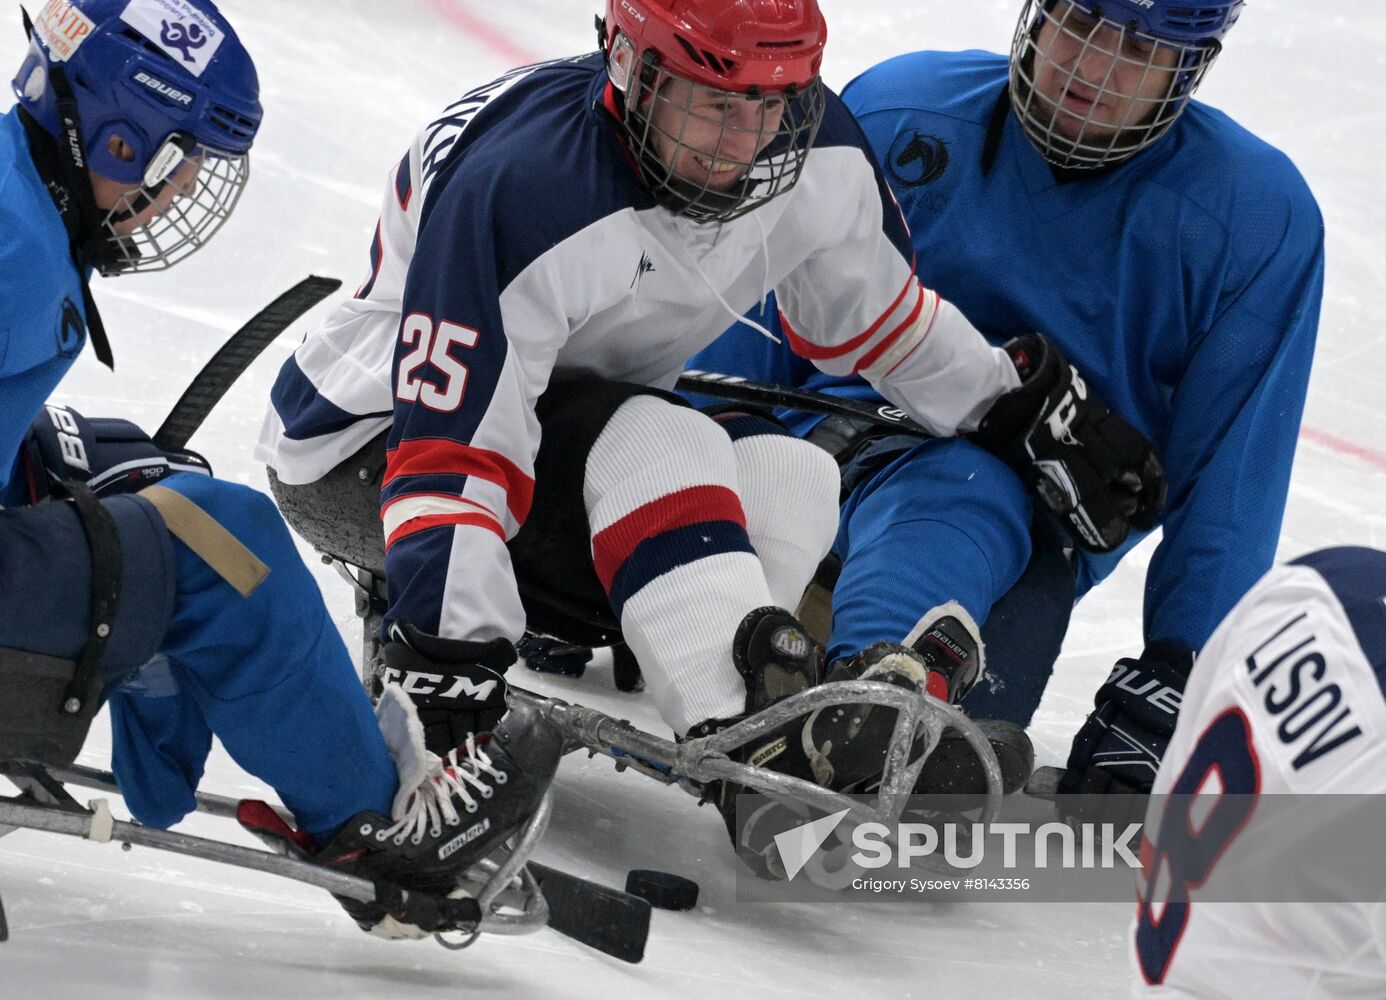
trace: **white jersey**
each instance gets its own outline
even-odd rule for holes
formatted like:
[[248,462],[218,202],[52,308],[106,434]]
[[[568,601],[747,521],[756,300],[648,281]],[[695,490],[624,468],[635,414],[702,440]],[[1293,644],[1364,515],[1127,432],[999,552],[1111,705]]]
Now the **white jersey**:
[[454,639],[519,638],[524,622],[505,543],[518,531],[529,508],[540,433],[533,406],[550,382],[584,375],[670,388],[687,361],[774,289],[792,346],[827,372],[861,374],[927,427],[941,435],[974,428],[996,397],[1020,384],[1011,361],[915,278],[908,231],[858,128],[836,95],[828,94],[826,117],[797,184],[786,195],[721,226],[694,222],[661,208],[639,181],[611,114],[612,99],[599,55],[519,70],[465,97],[423,131],[391,177],[364,287],[308,338],[280,373],[257,453],[287,485],[315,481],[387,427],[391,430],[382,506],[389,578],[410,583],[396,589],[388,616]]
[[[1206,779],[1205,791],[1225,790],[1257,795],[1386,793],[1386,707],[1382,687],[1386,672],[1386,553],[1364,548],[1327,549],[1273,570],[1244,597],[1215,632],[1190,673],[1178,724],[1152,789],[1156,795],[1191,791]],[[1200,901],[1198,880],[1190,880],[1188,908],[1181,913],[1153,898],[1151,908],[1140,907],[1130,935],[1135,998],[1198,998],[1202,1000],[1293,1000],[1386,997],[1386,907],[1379,903],[1249,903]],[[1254,848],[1240,826],[1218,852],[1216,865]],[[1158,831],[1148,822],[1146,834],[1157,842]],[[1141,892],[1155,894],[1144,878]]]

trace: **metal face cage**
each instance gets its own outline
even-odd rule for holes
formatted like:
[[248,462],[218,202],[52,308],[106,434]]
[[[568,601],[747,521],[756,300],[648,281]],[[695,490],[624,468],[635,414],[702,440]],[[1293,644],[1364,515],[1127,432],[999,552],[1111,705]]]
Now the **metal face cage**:
[[806,86],[771,92],[754,88],[743,93],[698,84],[662,68],[653,51],[641,56],[639,73],[612,74],[618,90],[624,90],[623,124],[643,177],[660,203],[674,213],[705,222],[728,222],[789,191],[800,177],[824,115],[825,98],[822,80],[816,77]]
[[207,243],[232,213],[249,178],[249,155],[222,152],[202,145],[191,146],[181,157],[162,155],[179,141],[175,135],[156,155],[147,171],[142,186],[127,193],[106,215],[102,223],[110,249],[109,260],[103,263],[102,274],[162,271],[191,255]]
[[1049,163],[1068,169],[1097,169],[1125,160],[1156,142],[1176,121],[1222,48],[1215,39],[1195,43],[1170,41],[1138,29],[1135,24],[1105,16],[1102,3],[1070,0],[1026,0],[1014,37],[1010,61],[1010,97],[1012,108],[1030,141]]

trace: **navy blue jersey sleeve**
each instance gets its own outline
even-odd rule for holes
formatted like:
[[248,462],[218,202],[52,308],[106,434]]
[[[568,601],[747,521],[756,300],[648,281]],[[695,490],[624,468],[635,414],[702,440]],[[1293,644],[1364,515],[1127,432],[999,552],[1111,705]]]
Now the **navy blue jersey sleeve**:
[[1365,658],[1372,668],[1382,689],[1386,694],[1386,552],[1363,547],[1341,547],[1316,551],[1296,560],[1291,565],[1311,567],[1323,578],[1342,607]]
[[539,440],[525,350],[560,334],[557,330],[526,329],[527,343],[517,344],[508,331],[501,304],[502,270],[507,263],[497,244],[495,206],[503,195],[500,178],[471,170],[460,159],[449,176],[439,177],[423,218],[405,285],[393,367],[394,411],[381,504],[387,542],[386,568],[390,589],[389,620],[406,620],[427,632],[468,639],[517,638],[523,622],[505,544],[525,520],[533,490],[533,456]]

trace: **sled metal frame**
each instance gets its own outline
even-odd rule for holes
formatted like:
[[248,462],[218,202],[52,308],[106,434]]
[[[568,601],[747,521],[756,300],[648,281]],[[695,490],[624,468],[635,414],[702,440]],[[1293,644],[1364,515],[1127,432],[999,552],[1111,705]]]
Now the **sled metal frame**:
[[[63,782],[121,794],[111,773],[75,765],[52,767],[29,761],[0,761],[0,773],[22,790],[20,796],[0,797],[0,837],[23,828],[92,840],[142,846],[291,879],[347,898],[370,903],[381,900],[378,883],[281,854],[109,818],[103,799],[83,806],[65,792]],[[545,831],[552,811],[552,794],[548,791],[519,834],[475,867],[481,877],[469,873],[457,882],[479,906],[480,919],[458,921],[452,930],[468,935],[463,948],[482,934],[521,935],[535,932],[548,924],[549,910],[539,886],[525,865]],[[235,818],[238,800],[202,792],[196,793],[197,812],[224,818]],[[460,947],[435,933],[439,942],[450,948]],[[285,808],[273,807],[282,818],[292,819]],[[399,889],[403,900],[420,895]],[[445,907],[456,909],[458,900],[443,901]],[[387,889],[398,889],[380,882]]]
[[[560,729],[568,751],[581,749],[612,758],[618,771],[628,768],[701,797],[708,784],[726,780],[748,790],[787,801],[806,803],[830,812],[847,809],[856,822],[880,822],[893,832],[926,761],[949,726],[960,733],[980,759],[987,787],[978,822],[994,822],[1001,808],[1002,780],[999,763],[987,737],[961,710],[929,695],[882,682],[855,680],[822,685],[797,693],[713,735],[681,742],[656,736],[594,709],[545,696],[511,685],[509,700],[527,704]],[[730,755],[792,720],[822,709],[851,704],[869,704],[897,711],[880,785],[871,804],[808,781],[733,760]],[[382,578],[373,570],[357,567],[327,553],[322,556],[354,590],[356,612],[363,622],[362,683],[373,694],[384,667],[378,639],[384,590]]]

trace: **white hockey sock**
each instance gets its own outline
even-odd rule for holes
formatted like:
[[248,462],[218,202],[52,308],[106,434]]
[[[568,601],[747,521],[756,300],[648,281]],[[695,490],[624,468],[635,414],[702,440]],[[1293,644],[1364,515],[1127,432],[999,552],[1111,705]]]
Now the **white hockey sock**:
[[738,492],[737,463],[729,437],[707,416],[652,396],[635,396],[621,406],[595,442],[587,462],[583,496],[593,534],[593,563],[609,595],[627,643],[642,667],[646,683],[664,720],[680,735],[702,721],[741,714],[745,705],[745,684],[732,664],[732,639],[747,612],[772,603],[764,572],[746,533],[745,516]]
[[717,420],[731,438],[738,463],[740,494],[745,511],[748,535],[761,561],[774,604],[790,609],[797,607],[818,566],[831,548],[838,526],[840,475],[836,462],[826,451],[797,437],[778,424],[757,415],[729,414]]

